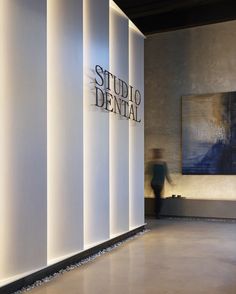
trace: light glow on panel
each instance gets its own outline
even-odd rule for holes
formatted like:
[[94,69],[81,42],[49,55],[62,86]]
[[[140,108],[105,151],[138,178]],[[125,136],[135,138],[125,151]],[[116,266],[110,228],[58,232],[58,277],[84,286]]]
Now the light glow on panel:
[[[133,28],[127,17],[112,0],[0,0],[0,168],[0,287],[10,283],[84,251],[129,231],[129,207],[133,200],[129,201],[129,164],[142,169],[142,165],[134,165],[137,156],[129,160],[129,156],[135,152],[137,141],[129,149],[129,132],[131,123],[123,117],[113,115],[94,107],[95,74],[95,66],[99,65],[115,74],[129,85],[129,41],[128,30]],[[143,224],[136,216],[130,219],[133,227]],[[143,207],[140,199],[136,198],[139,213]],[[109,13],[109,8],[114,12],[113,17]],[[142,38],[140,31],[137,37]],[[140,181],[139,175],[136,181]]]
[[93,0],[84,0],[83,12],[84,18],[83,17],[84,66],[84,134],[83,141],[84,139],[84,246],[86,247],[109,238],[109,117],[106,113],[95,107],[95,66],[98,64],[104,68],[109,68],[109,0],[103,0],[99,1]]
[[[89,236],[88,232],[86,231],[85,220],[87,221],[87,227],[91,226],[90,225],[89,223],[90,213],[91,215],[90,208],[90,199],[85,196],[89,194],[89,183],[88,179],[90,179],[84,175],[88,175],[88,171],[86,163],[86,158],[88,158],[88,155],[85,142],[89,141],[88,140],[86,132],[85,127],[88,123],[88,119],[86,115],[85,107],[84,103],[83,110],[83,124],[84,128],[83,133],[83,161],[84,159],[83,172],[84,177],[83,186],[83,195],[84,199],[83,203],[84,219],[84,248],[86,248],[86,244],[85,240],[88,240]],[[88,47],[89,43],[89,37],[88,39],[89,33],[89,8],[86,0],[84,0],[83,3],[83,47],[84,49]],[[86,97],[87,93],[89,90],[86,86],[86,82],[88,78],[86,75],[87,73],[87,69],[86,65],[88,64],[88,55],[84,53],[83,60],[83,97]]]
[[143,60],[144,48],[144,40],[139,31],[134,30],[132,26],[129,29],[129,83],[135,87],[140,91],[142,98],[140,106],[141,116],[141,123],[136,124],[130,120],[129,127],[129,177],[130,213],[130,230],[141,225],[144,223],[144,78],[143,74],[144,68]]
[[5,172],[7,169],[7,159],[9,156],[7,153],[9,149],[7,145],[6,137],[8,132],[6,126],[10,125],[5,123],[7,120],[8,114],[5,109],[7,101],[4,99],[5,95],[5,90],[8,85],[6,78],[5,69],[8,69],[7,62],[6,53],[4,49],[6,45],[2,42],[5,39],[6,29],[4,26],[6,22],[7,15],[6,10],[7,6],[5,1],[0,1],[0,56],[0,163],[1,161],[0,170],[0,284],[5,277],[5,273],[3,271],[6,261],[6,257],[4,253],[9,245],[6,242],[6,214],[7,212],[6,207],[7,193],[10,187],[5,184]]
[[62,261],[74,256],[78,254],[83,252],[84,251],[84,247],[83,250],[81,250],[69,253],[69,254],[62,255],[56,258],[52,258],[48,260],[48,266],[50,266]]
[[19,280],[20,279],[32,274],[33,274],[46,268],[48,266],[43,266],[45,267],[37,268],[31,271],[23,272],[20,274],[12,276],[9,278],[5,278],[0,280],[0,287],[2,287],[9,284]]
[[144,39],[146,39],[145,35],[140,31],[134,23],[130,20],[129,21],[129,28],[134,31],[138,34]]
[[110,0],[109,3],[110,9],[112,9],[118,13],[122,18],[124,18],[128,19],[128,17],[119,7],[113,0]]
[[[128,230],[129,228],[129,166],[128,162],[129,154],[129,123],[128,119],[113,113],[109,113],[109,151],[110,157],[109,161],[110,183],[110,237],[114,237]],[[127,83],[128,83],[128,75],[129,69],[128,62],[128,20],[125,14],[121,12],[119,8],[113,3],[110,8],[110,39],[109,43],[110,49],[110,72]],[[116,95],[117,99],[120,95]],[[112,91],[111,94],[115,94]]]
[[77,253],[83,249],[83,134],[83,41],[82,0],[72,0],[68,2],[63,0],[51,0],[47,2],[47,16],[48,22],[47,31],[48,43],[47,41],[48,64],[47,68],[48,78],[48,102],[47,106],[48,136],[47,144],[48,154],[47,168],[48,176],[48,262],[52,263],[56,260],[61,260]]
[[[89,177],[87,176],[89,171],[87,167],[87,159],[89,156],[87,148],[86,150],[87,144],[84,142],[88,142],[89,138],[85,128],[89,122],[89,118],[87,118],[86,107],[84,102],[83,123],[84,128],[83,135],[83,158],[84,162],[83,169],[84,180],[83,185],[83,194],[84,200],[83,204],[84,218],[84,249],[88,245],[86,244],[89,237],[89,232],[85,229],[90,227],[91,225],[89,222],[91,213],[90,211],[91,206],[90,199],[86,196],[91,193],[90,188],[89,181]],[[83,49],[87,48],[89,45],[89,6],[88,2],[85,0],[83,2]],[[87,65],[89,62],[88,58],[88,54],[84,54],[83,61],[83,78],[84,76],[83,85],[83,95],[84,100],[89,90],[89,86],[88,86],[87,82],[89,78],[87,75]]]
[[0,123],[0,163],[0,213],[0,277],[1,281],[17,276],[29,271],[33,271],[46,265],[46,33],[46,1],[31,1],[29,9],[27,0],[0,0],[0,7]]
[[129,24],[129,28],[133,30],[137,33],[140,34],[141,37],[145,39],[147,38],[145,36],[137,27],[128,17],[119,7],[113,0],[110,0],[110,8],[116,11],[120,16],[128,19]]

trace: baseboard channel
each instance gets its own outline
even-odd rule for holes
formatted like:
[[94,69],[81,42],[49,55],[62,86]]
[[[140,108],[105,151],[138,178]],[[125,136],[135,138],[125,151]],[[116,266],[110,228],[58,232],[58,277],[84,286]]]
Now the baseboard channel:
[[136,228],[130,231],[109,240],[96,246],[66,259],[55,264],[49,266],[42,270],[36,272],[18,280],[4,286],[0,288],[0,294],[11,294],[25,287],[29,286],[33,284],[37,281],[44,279],[46,277],[50,276],[59,271],[69,266],[77,263],[109,247],[133,236],[140,232],[144,231],[146,226],[142,224],[142,226]]

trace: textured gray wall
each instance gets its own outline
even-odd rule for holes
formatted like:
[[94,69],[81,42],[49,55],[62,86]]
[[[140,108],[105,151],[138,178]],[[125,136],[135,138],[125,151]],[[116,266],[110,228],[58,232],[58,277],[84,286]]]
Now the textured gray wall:
[[[160,147],[165,148],[165,153],[169,168],[176,185],[173,187],[166,186],[165,195],[180,194],[188,198],[201,199],[226,199],[236,200],[236,176],[181,176],[181,96],[189,94],[198,94],[231,91],[236,91],[236,21],[228,22],[181,30],[172,32],[162,33],[148,36],[145,42],[145,160],[148,161],[149,157],[149,149],[156,147]],[[149,180],[146,175],[145,196],[148,197],[152,195],[149,185]]]

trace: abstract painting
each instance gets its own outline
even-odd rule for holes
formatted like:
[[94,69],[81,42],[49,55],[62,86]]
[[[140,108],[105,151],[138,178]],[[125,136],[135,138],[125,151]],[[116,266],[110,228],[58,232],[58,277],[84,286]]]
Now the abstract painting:
[[227,174],[236,175],[236,92],[230,92],[226,93],[222,93],[201,95],[182,96],[182,174],[189,175],[223,175]]

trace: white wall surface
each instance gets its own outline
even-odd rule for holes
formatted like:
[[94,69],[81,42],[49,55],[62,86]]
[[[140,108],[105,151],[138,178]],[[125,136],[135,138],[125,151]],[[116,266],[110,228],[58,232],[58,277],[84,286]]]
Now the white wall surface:
[[1,209],[0,218],[0,280],[8,277],[39,268],[47,264],[47,139],[47,122],[46,63],[46,1],[30,0],[0,0],[0,147],[0,205]]
[[108,70],[109,66],[109,0],[103,0],[99,1],[93,0],[86,0],[84,3],[84,218],[84,236],[86,246],[90,246],[96,243],[109,238],[109,116],[107,112],[102,111],[95,106],[95,87],[94,80],[95,76],[94,69],[97,64]]
[[83,5],[82,0],[49,0],[47,7],[47,12],[48,82],[48,96],[47,100],[48,110],[48,215],[48,257],[50,260],[74,253],[83,249],[83,19],[82,15],[83,9]]
[[[110,161],[110,233],[113,235],[129,230],[129,122],[126,118],[122,118],[114,113],[110,113]],[[111,7],[110,12],[110,72],[125,81],[129,81],[129,47],[123,44],[128,44],[129,32],[128,19],[125,15]]]
[[144,216],[143,212],[144,208],[144,199],[143,195],[144,187],[144,114],[143,116],[144,108],[144,90],[143,83],[144,75],[143,77],[144,65],[143,61],[144,55],[144,40],[140,37],[140,33],[130,27],[129,32],[129,84],[140,91],[142,99],[139,108],[139,117],[141,120],[140,124],[132,121],[129,122],[129,180],[130,218],[130,228],[135,227],[143,223],[144,223]]
[[[104,0],[0,0],[0,286],[20,278],[125,232],[144,224],[143,157],[143,35],[131,25],[127,18],[112,1]],[[139,114],[142,119],[142,123],[131,122],[120,116],[95,107],[95,65],[99,65],[140,90],[142,98]]]

